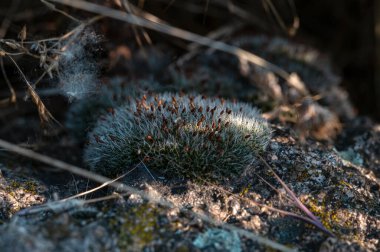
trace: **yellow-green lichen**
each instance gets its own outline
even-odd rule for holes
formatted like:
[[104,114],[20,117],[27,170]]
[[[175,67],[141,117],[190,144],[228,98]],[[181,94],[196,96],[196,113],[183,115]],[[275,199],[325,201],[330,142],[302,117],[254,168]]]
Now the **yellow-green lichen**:
[[45,197],[43,195],[39,194],[46,189],[36,181],[32,179],[18,178],[19,179],[2,178],[2,183],[0,183],[0,193],[5,199],[6,205],[5,203],[6,215],[9,217],[15,213],[22,209],[33,205],[40,204],[45,201]]
[[27,193],[32,194],[34,195],[38,193],[37,187],[38,189],[38,184],[34,181],[29,180],[24,182],[22,182],[14,180],[10,180],[8,183],[8,184],[5,189],[12,197],[13,195],[15,190],[22,190]]
[[318,202],[315,198],[309,198],[306,203],[307,207],[318,217],[322,223],[326,228],[334,233],[339,236],[343,236],[345,230],[350,230],[354,229],[354,223],[350,219],[350,215],[351,215],[349,211],[344,209],[340,209],[339,206],[341,204],[334,203],[334,207],[326,202],[326,197],[323,197],[322,202]]
[[319,204],[317,200],[311,197],[307,203],[308,208],[318,217],[319,217],[322,223],[328,230],[332,231],[336,231],[334,227],[337,221],[333,210],[327,209],[324,199],[322,203],[323,204]]
[[240,197],[244,196],[248,193],[252,186],[250,185],[246,186],[242,189],[242,190],[239,195]]
[[302,171],[298,173],[297,172],[297,176],[296,180],[299,182],[301,182],[309,180],[311,175],[309,174],[307,170],[303,170],[305,171]]
[[158,219],[159,211],[156,207],[149,204],[144,204],[138,207],[134,207],[123,213],[118,220],[111,220],[110,225],[115,227],[118,231],[118,245],[121,251],[141,251],[144,247],[150,243],[157,237],[158,233]]

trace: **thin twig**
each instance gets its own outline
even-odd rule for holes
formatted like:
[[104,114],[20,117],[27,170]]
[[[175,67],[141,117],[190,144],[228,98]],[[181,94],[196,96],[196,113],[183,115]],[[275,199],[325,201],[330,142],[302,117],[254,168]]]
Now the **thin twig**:
[[104,183],[97,187],[92,189],[72,196],[61,200],[62,201],[71,200],[94,192],[109,185],[109,184],[117,181],[125,177],[138,168],[140,164],[142,164],[144,165],[144,169],[148,170],[147,171],[154,180],[155,182],[156,180],[149,170],[143,162],[143,160],[150,154],[150,150],[140,161],[140,162],[127,172],[121,175],[114,179],[109,181],[106,183]]
[[112,183],[117,181],[126,176],[136,169],[137,169],[138,165],[137,165],[134,167],[126,173],[122,174],[122,175],[117,177],[117,178],[107,181],[109,182],[104,183],[99,186],[89,190],[84,191],[86,192],[79,193],[75,195],[71,196],[61,200],[59,201],[65,201],[70,200],[87,195],[103,188],[110,185]]

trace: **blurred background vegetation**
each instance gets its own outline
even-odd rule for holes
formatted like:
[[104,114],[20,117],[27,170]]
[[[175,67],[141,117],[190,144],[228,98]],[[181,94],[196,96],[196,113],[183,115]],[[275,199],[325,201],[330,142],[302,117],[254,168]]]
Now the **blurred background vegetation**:
[[[250,32],[258,32],[291,37],[296,41],[311,45],[330,55],[338,73],[342,75],[342,84],[348,91],[352,100],[360,115],[369,115],[380,120],[380,84],[379,78],[375,78],[376,68],[376,43],[375,28],[376,6],[380,16],[380,9],[375,0],[338,0],[334,1],[320,0],[305,1],[297,0],[281,0],[277,1],[261,0],[201,0],[197,1],[165,0],[139,0],[131,2],[171,24],[199,34],[207,34],[219,28],[232,22],[242,22]],[[0,28],[0,38],[16,39],[24,25],[27,25],[28,37],[35,39],[62,35],[70,29],[72,25],[65,16],[53,12],[38,0],[23,1],[13,0],[2,0],[0,4],[0,18],[2,22]],[[115,25],[108,28],[107,40],[114,40],[116,45],[126,39],[120,30],[126,25],[113,21],[109,21],[108,25]],[[185,49],[186,45],[182,41],[148,31],[154,40],[166,40],[181,49]],[[32,64],[30,58],[21,63],[28,76],[33,76],[38,65]],[[5,67],[17,90],[19,78],[14,69],[9,70],[6,63]],[[1,98],[6,97],[8,92],[4,78],[0,77],[0,90]],[[93,2],[104,5],[113,5],[121,0],[98,0]],[[67,7],[59,6],[73,13],[77,11]],[[104,24],[99,26],[95,29],[105,29]],[[19,83],[20,88],[25,84]]]

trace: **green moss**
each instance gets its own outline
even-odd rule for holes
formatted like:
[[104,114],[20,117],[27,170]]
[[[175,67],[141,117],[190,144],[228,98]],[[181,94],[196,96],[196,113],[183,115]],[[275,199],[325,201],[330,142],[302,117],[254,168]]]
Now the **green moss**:
[[104,120],[100,120],[90,135],[90,142],[85,151],[84,159],[93,171],[109,176],[115,176],[123,172],[128,168],[142,161],[148,166],[168,176],[179,176],[193,178],[198,177],[219,178],[237,174],[246,168],[255,157],[256,153],[264,151],[270,138],[271,130],[255,108],[245,103],[238,103],[199,96],[194,96],[166,93],[155,96],[145,96],[127,105],[116,109],[114,113],[107,116]]

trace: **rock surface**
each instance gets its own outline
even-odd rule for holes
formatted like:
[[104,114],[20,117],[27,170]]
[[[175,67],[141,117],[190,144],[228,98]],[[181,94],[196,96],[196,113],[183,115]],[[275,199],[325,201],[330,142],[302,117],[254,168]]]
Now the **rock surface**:
[[[302,213],[292,202],[267,168],[258,159],[239,177],[209,184],[205,182],[167,178],[154,172],[154,180],[144,167],[139,167],[139,172],[124,180],[125,183],[136,186],[152,195],[166,199],[177,205],[234,225],[302,251],[375,251],[379,248],[380,212],[379,180],[376,176],[377,170],[378,126],[372,125],[369,131],[360,131],[352,139],[351,128],[341,135],[339,147],[313,140],[301,141],[290,128],[276,125],[272,125],[274,132],[268,148],[263,157],[299,198],[322,222],[336,237],[330,237],[308,223],[278,213],[268,208],[273,207],[302,215]],[[8,169],[3,174],[0,194],[5,195],[1,210],[3,223],[0,227],[0,247],[10,249],[7,251],[99,251],[103,250],[122,251],[155,251],[159,250],[182,251],[221,251],[217,244],[208,247],[203,237],[219,229],[217,237],[227,236],[231,244],[221,246],[225,248],[231,245],[234,251],[261,251],[266,247],[248,238],[230,233],[222,227],[216,227],[191,216],[184,212],[148,204],[137,195],[131,195],[123,199],[107,201],[84,206],[70,205],[61,209],[53,207],[25,215],[25,211],[17,214],[17,210],[26,209],[33,205],[39,205],[47,201],[43,194],[48,191],[39,181],[30,177],[26,180],[20,175],[10,174]],[[354,163],[338,149],[342,146],[350,148],[363,159],[363,166]],[[78,179],[77,184],[85,185],[88,181]],[[16,240],[21,241],[16,247],[11,246]],[[252,202],[259,202],[267,206],[257,206]],[[366,141],[369,145],[362,145],[360,141]],[[58,193],[65,188],[55,188]],[[11,199],[10,188],[15,196]],[[106,189],[100,194],[108,194]]]

